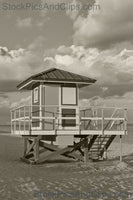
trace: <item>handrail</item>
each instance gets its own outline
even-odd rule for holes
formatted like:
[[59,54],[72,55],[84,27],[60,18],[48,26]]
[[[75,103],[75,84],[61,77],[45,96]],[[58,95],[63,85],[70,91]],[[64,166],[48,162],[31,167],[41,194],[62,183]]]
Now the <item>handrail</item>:
[[[49,120],[49,124],[53,124],[53,130],[58,129],[63,126],[62,124],[63,120],[67,120],[72,121],[70,120],[75,120],[75,125],[79,132],[79,134],[81,130],[101,130],[103,135],[105,130],[112,130],[113,127],[119,126],[120,128],[118,129],[122,130],[127,131],[127,114],[126,116],[127,109],[122,108],[110,107],[89,107],[88,110],[92,112],[84,112],[82,117],[81,112],[82,111],[86,111],[81,109],[85,107],[78,106],[80,107],[72,107],[73,110],[73,108],[77,108],[78,112],[76,112],[74,116],[71,113],[68,117],[66,114],[65,118],[60,111],[59,113],[59,106],[54,105],[42,106],[41,107],[37,105],[34,106],[30,105],[23,105],[25,106],[20,106],[11,110],[11,120],[12,132],[16,131],[17,127],[19,127],[19,132],[23,126],[24,132],[26,131],[26,127],[29,126],[29,130],[31,133],[32,127],[32,123],[38,123],[42,126],[41,124],[46,124],[46,120]],[[109,109],[110,110],[111,108],[114,109],[113,112],[110,117],[106,116],[108,114],[104,113],[104,108],[105,110]],[[44,108],[55,108],[54,112],[43,109]],[[34,113],[39,113],[42,112],[45,114],[36,116],[35,117]],[[40,109],[33,111],[32,107],[37,107]],[[120,111],[120,116],[117,117],[115,116],[117,112],[119,113]],[[84,127],[86,127],[85,123],[89,123],[87,129]],[[49,114],[53,114],[53,116],[47,116],[47,112]],[[108,124],[109,126],[111,122],[111,126],[112,127],[108,128]],[[97,113],[99,109],[100,111],[101,112]],[[121,123],[116,123],[118,121]],[[61,108],[65,108],[67,107],[63,107]],[[109,121],[108,123],[106,122]]]
[[[127,108],[118,107],[108,106],[109,107],[105,106],[89,106],[89,108],[86,106],[77,106],[80,108],[88,108],[86,110],[88,110],[95,109],[93,110],[100,109],[112,109],[121,110],[125,110],[126,109],[127,111]],[[23,107],[39,107],[39,105],[22,105],[20,106],[11,108],[11,110],[15,110]],[[41,105],[41,107],[49,107],[53,108],[54,107],[55,108],[62,107],[58,105]],[[80,111],[84,111],[84,110],[80,110]],[[75,105],[72,106],[75,107]],[[69,108],[69,105],[68,106]]]

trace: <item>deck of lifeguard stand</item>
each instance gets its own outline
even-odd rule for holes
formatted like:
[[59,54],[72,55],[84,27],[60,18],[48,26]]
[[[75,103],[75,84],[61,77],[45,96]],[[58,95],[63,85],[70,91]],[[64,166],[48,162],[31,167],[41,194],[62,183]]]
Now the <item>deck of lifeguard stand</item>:
[[[115,108],[110,117],[104,116],[104,109],[100,107],[101,111],[101,116],[97,116],[97,112],[93,112],[93,115],[89,116],[84,115],[84,116],[79,115],[75,117],[64,117],[60,116],[55,113],[52,117],[44,116],[38,117],[32,116],[30,108],[27,115],[26,106],[25,106],[12,110],[12,134],[22,135],[24,139],[24,155],[22,159],[23,160],[29,163],[38,163],[45,162],[52,158],[57,157],[55,156],[60,155],[82,161],[88,161],[89,156],[89,152],[91,149],[97,139],[100,139],[101,141],[99,148],[99,155],[100,159],[102,157],[104,152],[106,152],[109,146],[117,134],[121,137],[121,136],[127,134],[127,123],[126,110],[124,109]],[[59,146],[54,144],[53,140],[49,138],[50,143],[47,144],[46,137],[52,138],[53,137],[58,137],[63,136],[65,140],[65,136],[73,136],[73,138],[78,138],[79,140],[78,142],[72,141],[73,144],[66,146],[62,148]],[[32,128],[32,123],[36,120],[43,124],[43,120],[47,120],[45,119],[52,120],[53,124],[52,130],[38,129]],[[74,119],[78,122],[75,128],[64,128],[60,126],[59,121],[64,119]],[[123,116],[118,116],[118,112],[122,110]],[[51,152],[49,155],[45,154],[47,150]],[[44,157],[42,158],[39,156],[44,152]],[[103,148],[104,141],[105,144]]]

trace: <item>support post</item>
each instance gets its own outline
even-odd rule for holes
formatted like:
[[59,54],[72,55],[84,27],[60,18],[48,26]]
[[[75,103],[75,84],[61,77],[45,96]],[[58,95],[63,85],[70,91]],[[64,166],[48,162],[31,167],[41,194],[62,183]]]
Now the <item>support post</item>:
[[104,148],[103,159],[106,160],[107,160],[107,150],[105,146]]
[[[84,118],[86,115],[86,111],[84,109],[83,114],[84,112]],[[86,122],[84,119],[84,129],[85,131],[85,126]]]
[[13,135],[13,124],[12,119],[13,121],[12,113],[13,115],[12,111],[10,112],[11,118],[11,132]]
[[102,135],[104,135],[104,110],[102,108]]
[[120,162],[122,162],[122,135],[120,135]]
[[34,155],[35,161],[36,163],[39,159],[39,138],[38,137],[36,138],[35,139],[34,151]]
[[24,158],[26,156],[27,148],[27,141],[28,143],[27,139],[28,141],[27,137],[24,137]]
[[127,134],[127,109],[124,109],[124,129],[126,136]]
[[20,135],[21,125],[21,119],[20,121],[21,115],[21,106],[18,111],[19,113],[18,112],[19,118],[19,133]]
[[25,119],[26,115],[25,108],[25,104],[24,106],[24,133],[25,135],[26,128]]
[[[81,134],[81,123],[80,125],[81,121],[80,112],[80,107],[78,110],[78,120],[79,130],[79,134]],[[77,122],[77,118],[76,116],[76,120]]]
[[14,134],[16,131],[16,110],[14,110]]
[[84,148],[84,162],[87,163],[88,161],[88,138],[85,139]]

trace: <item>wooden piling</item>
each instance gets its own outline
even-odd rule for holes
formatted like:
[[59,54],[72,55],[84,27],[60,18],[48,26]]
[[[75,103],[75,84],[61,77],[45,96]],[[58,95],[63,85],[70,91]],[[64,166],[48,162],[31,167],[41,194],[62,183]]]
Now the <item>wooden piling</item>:
[[122,162],[122,135],[120,135],[120,162]]
[[87,163],[89,159],[88,158],[88,138],[85,139],[84,148],[84,162]]

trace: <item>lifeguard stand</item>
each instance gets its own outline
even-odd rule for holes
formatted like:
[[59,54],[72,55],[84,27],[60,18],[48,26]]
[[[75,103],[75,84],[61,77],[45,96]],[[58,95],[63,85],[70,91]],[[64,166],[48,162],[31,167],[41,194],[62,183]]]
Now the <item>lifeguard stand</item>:
[[[31,104],[22,106],[12,109],[11,114],[12,134],[22,135],[24,138],[24,153],[23,160],[32,163],[37,163],[44,162],[58,155],[62,155],[68,157],[80,160],[97,159],[101,158],[117,134],[121,136],[127,134],[127,125],[126,110],[119,108],[109,108],[87,107],[79,107],[79,89],[81,88],[96,83],[95,79],[90,78],[56,68],[52,68],[48,70],[30,77],[18,85],[18,90],[31,90]],[[48,150],[52,152],[48,156],[46,153]],[[44,153],[44,157],[42,157],[42,153]]]

